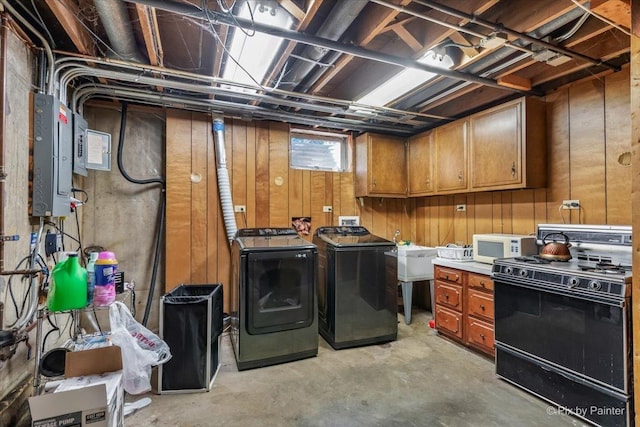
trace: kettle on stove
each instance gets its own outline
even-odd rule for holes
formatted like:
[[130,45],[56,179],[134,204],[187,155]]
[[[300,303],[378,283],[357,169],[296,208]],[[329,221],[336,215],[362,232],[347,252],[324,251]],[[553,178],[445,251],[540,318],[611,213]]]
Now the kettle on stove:
[[[543,242],[543,246],[540,251],[540,257],[551,261],[569,261],[572,257],[569,249],[571,246],[568,236],[561,232],[557,232],[555,233],[550,233],[544,236],[542,242]],[[562,236],[564,241],[563,242],[556,240],[547,241],[547,239],[552,236]]]

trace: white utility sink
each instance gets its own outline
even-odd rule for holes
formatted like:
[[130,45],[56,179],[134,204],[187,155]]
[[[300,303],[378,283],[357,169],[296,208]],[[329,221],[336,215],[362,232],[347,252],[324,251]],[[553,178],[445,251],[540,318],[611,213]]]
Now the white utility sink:
[[403,303],[404,307],[405,323],[410,325],[411,319],[411,314],[413,283],[415,281],[430,281],[430,287],[432,310],[434,305],[433,290],[433,279],[434,277],[432,260],[437,256],[437,252],[436,248],[417,245],[397,245],[397,251],[393,251],[393,255],[397,257],[397,279],[402,284]]
[[397,276],[399,281],[406,282],[433,280],[433,270],[432,259],[437,256],[437,252],[436,248],[417,245],[399,245],[397,248]]

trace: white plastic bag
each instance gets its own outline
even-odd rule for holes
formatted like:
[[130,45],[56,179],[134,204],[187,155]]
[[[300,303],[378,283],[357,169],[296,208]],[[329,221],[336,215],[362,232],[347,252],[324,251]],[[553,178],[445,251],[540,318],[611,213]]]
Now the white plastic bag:
[[151,367],[164,363],[171,358],[169,346],[160,338],[135,320],[126,305],[121,302],[115,302],[110,305],[109,315],[111,327],[111,338],[114,345],[118,345],[121,349],[122,354],[124,389],[128,394],[139,394],[151,390]]

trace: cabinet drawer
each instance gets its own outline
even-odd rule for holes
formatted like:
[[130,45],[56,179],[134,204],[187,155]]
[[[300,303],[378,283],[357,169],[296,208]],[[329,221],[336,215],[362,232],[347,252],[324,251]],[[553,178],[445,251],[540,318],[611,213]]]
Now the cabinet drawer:
[[459,311],[462,311],[462,287],[458,285],[451,284],[444,282],[436,280],[435,283],[435,302],[438,304],[442,304]]
[[468,293],[467,306],[468,314],[480,316],[488,320],[493,321],[494,317],[494,307],[493,294],[475,289],[469,288]]
[[491,324],[481,321],[472,317],[467,317],[466,333],[467,339],[467,344],[475,347],[490,354],[494,355],[494,330]]
[[462,340],[463,336],[462,331],[462,317],[461,313],[450,310],[439,305],[436,305],[436,310],[435,319],[436,329],[440,332],[451,334]]
[[445,268],[436,265],[435,270],[435,279],[445,280],[451,282],[462,284],[463,280],[463,276],[462,272],[458,270]]
[[490,277],[473,273],[468,273],[468,286],[473,287],[481,288],[493,291],[494,287],[493,281]]

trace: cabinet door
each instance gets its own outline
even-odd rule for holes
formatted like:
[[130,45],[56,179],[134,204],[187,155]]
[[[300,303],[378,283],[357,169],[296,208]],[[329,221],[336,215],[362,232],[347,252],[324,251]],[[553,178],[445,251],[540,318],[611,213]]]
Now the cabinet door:
[[405,196],[407,187],[406,182],[405,147],[403,139],[391,136],[375,135],[370,135],[369,144],[369,192],[373,195],[400,195]]
[[408,196],[419,196],[431,194],[434,190],[433,169],[433,139],[431,131],[412,138],[408,140],[407,151],[408,191]]
[[468,189],[467,150],[467,120],[460,120],[436,129],[435,134],[436,156],[436,190],[439,192],[451,192]]
[[462,311],[463,306],[462,295],[462,287],[458,285],[455,285],[435,280],[435,303],[445,305],[456,310]]
[[403,138],[374,134],[363,134],[356,138],[355,178],[354,187],[356,197],[365,196],[394,197],[406,197],[407,190],[405,146]]
[[452,335],[461,340],[463,339],[462,320],[462,314],[448,309],[438,305],[436,305],[435,318],[436,329],[440,332]]
[[494,317],[494,304],[493,295],[487,292],[469,288],[467,295],[467,301],[466,305],[468,314],[484,318],[488,321],[493,321]]
[[488,354],[493,355],[494,353],[494,332],[493,325],[474,318],[469,316],[466,320],[466,343]]
[[473,189],[478,189],[491,187],[522,184],[522,145],[523,141],[522,112],[522,101],[518,101],[471,116],[470,123],[471,177]]

